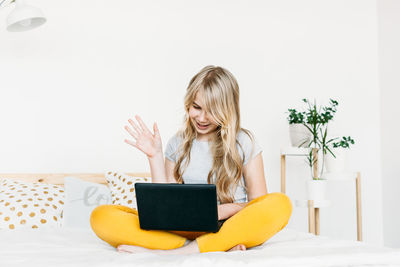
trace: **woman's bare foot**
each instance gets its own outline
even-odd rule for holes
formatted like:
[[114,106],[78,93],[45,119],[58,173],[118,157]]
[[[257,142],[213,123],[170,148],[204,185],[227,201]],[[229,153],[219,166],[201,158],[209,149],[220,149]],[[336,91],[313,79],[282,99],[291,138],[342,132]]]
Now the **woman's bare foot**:
[[228,250],[227,252],[238,251],[244,251],[246,250],[246,246],[242,244],[239,244],[234,247]]
[[[138,246],[126,245],[120,245],[117,247],[117,251],[119,252],[136,253],[143,253],[166,254],[174,254],[176,255],[181,254],[185,254],[198,253],[200,252],[196,241],[192,241],[187,245],[180,248],[167,250],[163,250],[149,249],[142,247]],[[246,246],[242,244],[238,244],[232,248],[227,251],[227,252],[238,251],[244,251],[246,250]]]
[[120,245],[117,247],[117,251],[120,252],[137,253],[154,252],[153,250],[145,248],[139,246],[125,245]]
[[186,245],[176,249],[161,250],[153,249],[149,249],[142,247],[138,246],[124,245],[120,245],[116,248],[118,252],[139,253],[144,253],[165,254],[173,254],[175,255],[184,254],[199,253],[200,251],[196,241],[191,241]]

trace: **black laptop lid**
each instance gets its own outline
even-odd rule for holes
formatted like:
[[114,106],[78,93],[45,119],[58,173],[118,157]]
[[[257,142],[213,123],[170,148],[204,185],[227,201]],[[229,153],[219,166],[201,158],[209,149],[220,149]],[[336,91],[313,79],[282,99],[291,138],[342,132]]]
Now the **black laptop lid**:
[[218,231],[218,217],[216,188],[214,184],[177,184],[155,183],[136,183],[135,187],[138,211],[139,215],[140,227],[147,230],[165,230],[188,231],[197,231],[214,232]]

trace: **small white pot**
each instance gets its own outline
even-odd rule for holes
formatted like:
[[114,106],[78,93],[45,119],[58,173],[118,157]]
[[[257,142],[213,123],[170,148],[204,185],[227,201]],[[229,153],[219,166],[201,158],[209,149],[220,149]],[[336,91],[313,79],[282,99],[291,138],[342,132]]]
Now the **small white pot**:
[[347,168],[347,150],[349,149],[341,148],[335,148],[331,151],[335,154],[336,158],[332,156],[329,152],[325,155],[325,168],[327,172],[332,173],[345,172]]
[[326,199],[327,184],[327,180],[308,180],[307,183],[307,196],[308,200],[321,201]]
[[291,144],[294,147],[298,147],[302,144],[304,144],[300,147],[307,147],[307,143],[308,144],[312,137],[312,133],[302,124],[289,124],[289,132]]

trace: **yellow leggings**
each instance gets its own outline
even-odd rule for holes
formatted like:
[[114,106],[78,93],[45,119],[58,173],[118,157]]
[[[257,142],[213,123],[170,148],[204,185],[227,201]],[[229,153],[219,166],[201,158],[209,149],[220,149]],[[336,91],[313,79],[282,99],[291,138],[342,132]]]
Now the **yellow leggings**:
[[178,248],[183,246],[187,239],[196,239],[201,252],[225,251],[239,244],[243,244],[248,248],[260,245],[284,228],[287,224],[291,215],[292,209],[292,205],[289,198],[285,194],[279,193],[272,193],[260,197],[251,201],[241,210],[226,221],[217,233],[201,233],[174,231],[144,230],[140,229],[138,214],[136,210],[125,206],[117,205],[101,205],[94,209],[90,219],[91,227],[98,237],[115,247],[122,244],[139,246],[151,249],[161,249],[165,250]]

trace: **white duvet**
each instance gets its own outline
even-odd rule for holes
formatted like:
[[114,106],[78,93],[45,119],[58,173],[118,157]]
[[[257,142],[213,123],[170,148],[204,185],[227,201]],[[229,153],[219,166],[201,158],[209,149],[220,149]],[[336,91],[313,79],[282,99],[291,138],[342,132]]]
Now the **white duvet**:
[[188,267],[235,266],[305,266],[309,267],[324,266],[400,266],[400,250],[372,246],[354,241],[340,241],[298,232],[286,228],[262,245],[244,252],[240,251],[227,253],[219,252],[185,255],[156,255],[148,253],[138,254],[118,253],[115,249],[96,237],[92,232],[74,229],[61,229],[31,230],[0,230],[0,267],[22,266],[26,267],[35,266],[74,266],[78,267],[85,266],[108,266],[112,267],[135,266],[184,266]]

